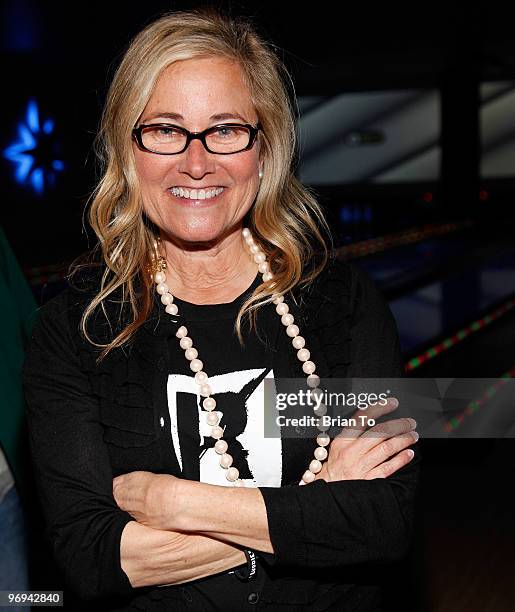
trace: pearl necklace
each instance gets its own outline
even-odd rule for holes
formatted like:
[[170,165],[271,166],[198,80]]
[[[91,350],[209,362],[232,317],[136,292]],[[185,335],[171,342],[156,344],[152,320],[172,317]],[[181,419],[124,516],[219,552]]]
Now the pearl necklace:
[[[195,380],[200,387],[199,392],[204,398],[202,404],[207,413],[206,421],[211,427],[211,436],[218,441],[214,445],[215,452],[220,455],[219,464],[226,472],[226,479],[235,486],[245,486],[245,482],[239,478],[239,470],[232,465],[233,457],[227,453],[228,445],[223,438],[224,430],[219,426],[220,416],[215,410],[216,400],[211,396],[212,392],[207,374],[203,369],[204,365],[201,361],[185,326],[180,326],[176,335],[193,372]],[[307,383],[313,394],[319,393],[320,377],[315,374],[316,366],[310,359],[310,352],[305,345],[305,340],[300,334],[299,328],[294,322],[294,318],[284,300],[284,296],[280,294],[273,294],[273,303],[287,334],[291,338],[292,345],[297,351],[297,357],[302,363],[303,372],[307,375]],[[319,422],[318,428],[320,432],[316,439],[319,446],[314,450],[314,457],[298,485],[308,484],[315,480],[315,476],[322,468],[322,462],[329,456],[326,447],[330,442],[330,437],[326,432],[328,427]],[[178,315],[178,308],[166,282],[166,259],[159,255],[156,263],[157,270],[153,276],[156,286],[156,290],[159,295],[167,313],[171,315]],[[244,227],[242,234],[264,282],[272,280],[273,276],[265,254],[254,240],[249,229]],[[319,417],[325,414],[326,407],[321,404],[314,412]]]

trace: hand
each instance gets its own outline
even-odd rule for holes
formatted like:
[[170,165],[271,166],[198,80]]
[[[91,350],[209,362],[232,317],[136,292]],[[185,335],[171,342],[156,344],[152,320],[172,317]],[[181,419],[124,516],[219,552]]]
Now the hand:
[[177,515],[177,483],[179,479],[171,475],[159,474],[143,471],[136,471],[116,477],[113,481],[113,495],[116,502],[121,509],[129,513],[138,523],[157,529],[174,530],[173,518]]
[[[401,418],[377,424],[365,431],[366,426],[346,427],[331,441],[327,460],[323,463],[322,470],[316,475],[315,480],[323,479],[329,482],[344,480],[351,480],[385,478],[391,475],[411,461],[412,457],[406,448],[418,441],[418,435],[414,430],[416,423],[413,419]],[[390,398],[385,406],[378,405],[368,406],[364,411],[359,410],[353,416],[365,415],[375,419],[398,408],[398,401],[394,398]]]

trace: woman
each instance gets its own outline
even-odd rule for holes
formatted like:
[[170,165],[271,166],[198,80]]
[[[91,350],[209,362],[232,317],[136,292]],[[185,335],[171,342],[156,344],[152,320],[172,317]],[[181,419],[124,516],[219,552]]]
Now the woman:
[[[145,28],[133,41],[120,64],[109,91],[100,132],[105,161],[104,175],[94,194],[88,218],[98,237],[99,265],[79,266],[73,286],[43,307],[24,370],[33,458],[55,555],[74,589],[85,599],[114,596],[116,609],[241,610],[257,605],[272,610],[371,610],[379,607],[381,565],[403,557],[409,545],[418,461],[413,459],[414,422],[395,418],[380,427],[330,441],[322,426],[313,436],[263,438],[263,380],[302,376],[315,389],[321,377],[402,376],[399,345],[392,317],[370,281],[354,268],[327,257],[323,216],[314,198],[293,176],[294,122],[278,58],[248,23],[204,11],[167,14]],[[368,409],[376,418],[396,408],[395,401]]]

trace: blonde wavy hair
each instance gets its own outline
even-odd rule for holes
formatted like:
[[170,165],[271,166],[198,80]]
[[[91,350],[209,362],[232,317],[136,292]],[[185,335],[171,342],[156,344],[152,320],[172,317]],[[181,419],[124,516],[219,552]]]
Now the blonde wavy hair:
[[[101,178],[89,199],[88,220],[98,239],[96,247],[70,264],[69,281],[82,268],[95,265],[103,268],[99,291],[85,308],[80,324],[81,331],[90,343],[103,349],[96,362],[101,361],[110,351],[127,343],[151,313],[155,289],[152,274],[157,255],[155,246],[159,231],[144,213],[132,146],[132,132],[149,100],[160,74],[173,62],[204,57],[225,57],[237,62],[240,66],[262,129],[259,134],[264,173],[257,196],[247,217],[248,226],[268,257],[274,278],[259,285],[240,310],[234,327],[242,343],[241,318],[248,313],[251,327],[255,324],[255,309],[272,301],[272,294],[286,293],[297,286],[312,282],[326,264],[332,242],[329,227],[313,193],[296,179],[293,172],[296,155],[295,112],[287,90],[292,81],[287,70],[272,46],[259,35],[250,20],[225,16],[214,8],[166,13],[150,24],[133,38],[116,71],[108,92],[95,144],[96,151],[101,163]],[[126,303],[130,305],[131,319],[123,325],[121,332],[106,344],[95,342],[87,332],[87,322],[99,305],[111,326],[105,306],[106,298],[121,289],[121,311]]]

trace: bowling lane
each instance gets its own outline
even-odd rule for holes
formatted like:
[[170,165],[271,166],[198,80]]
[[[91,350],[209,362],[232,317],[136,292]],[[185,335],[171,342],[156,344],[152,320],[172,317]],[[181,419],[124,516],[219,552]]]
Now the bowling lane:
[[414,353],[418,347],[468,324],[481,314],[515,294],[515,245],[500,241],[495,245],[480,245],[473,234],[462,233],[456,236],[448,235],[397,248],[369,257],[357,259],[354,263],[370,274],[389,300],[391,309],[397,321],[402,348],[405,355]]
[[419,345],[429,342],[433,338],[449,333],[477,318],[479,314],[515,294],[515,248],[509,256],[505,254],[460,274],[454,274],[442,280],[428,285],[415,292],[390,302],[390,307],[397,321],[403,353],[413,352]]

